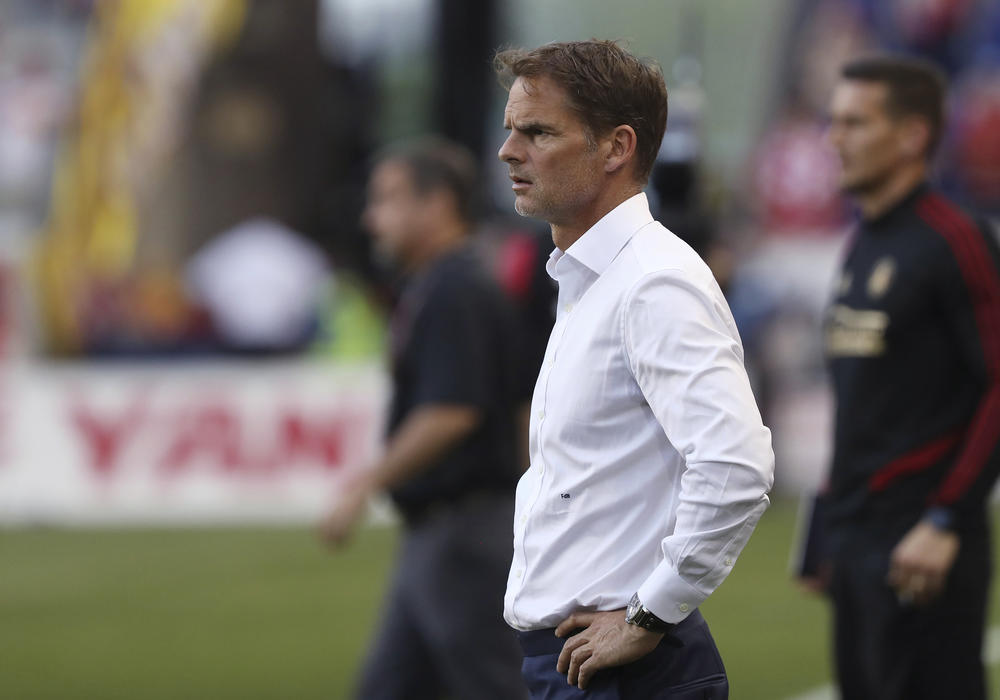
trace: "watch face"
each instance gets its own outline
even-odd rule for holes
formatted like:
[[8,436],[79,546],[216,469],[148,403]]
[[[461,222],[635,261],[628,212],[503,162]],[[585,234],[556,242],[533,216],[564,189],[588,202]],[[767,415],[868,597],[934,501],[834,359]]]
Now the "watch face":
[[626,621],[629,622],[633,621],[641,609],[641,605],[638,600],[637,596],[634,596],[628,603],[626,611]]

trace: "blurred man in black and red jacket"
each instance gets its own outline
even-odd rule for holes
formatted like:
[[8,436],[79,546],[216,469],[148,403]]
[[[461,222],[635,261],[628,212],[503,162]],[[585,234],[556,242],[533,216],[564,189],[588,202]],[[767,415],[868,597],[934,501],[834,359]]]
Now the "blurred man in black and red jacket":
[[826,323],[826,347],[837,404],[833,461],[825,505],[830,574],[828,586],[835,608],[836,666],[843,699],[853,699],[986,698],[981,654],[990,571],[987,500],[1000,468],[1000,259],[993,233],[928,186],[929,163],[943,128],[945,82],[935,67],[913,59],[876,56],[847,64],[833,96],[829,137],[842,162],[841,187],[860,207],[861,223],[847,253]]

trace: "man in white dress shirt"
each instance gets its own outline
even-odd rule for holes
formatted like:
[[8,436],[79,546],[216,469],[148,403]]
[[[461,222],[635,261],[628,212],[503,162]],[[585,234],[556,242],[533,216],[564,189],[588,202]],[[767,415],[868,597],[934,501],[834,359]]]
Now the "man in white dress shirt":
[[533,395],[530,432],[530,466],[517,487],[513,558],[505,600],[505,619],[518,633],[526,657],[521,671],[534,698],[726,698],[729,686],[719,654],[698,607],[729,573],[765,508],[774,476],[769,430],[763,426],[744,368],[742,346],[727,303],[708,268],[688,246],[652,218],[643,191],[666,127],[667,97],[661,72],[611,42],[594,40],[501,51],[494,62],[509,95],[503,122],[510,133],[497,155],[508,166],[517,213],[549,222],[556,247],[546,269],[559,284],[557,317]]

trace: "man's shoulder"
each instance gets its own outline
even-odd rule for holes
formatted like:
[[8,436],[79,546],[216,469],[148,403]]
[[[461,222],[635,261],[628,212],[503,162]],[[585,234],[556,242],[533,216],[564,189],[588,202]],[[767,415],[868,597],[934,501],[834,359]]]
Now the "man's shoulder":
[[464,290],[467,296],[491,295],[500,288],[494,277],[490,273],[477,251],[464,249],[442,257],[434,266],[428,282],[428,293],[435,296],[452,297],[458,292]]
[[479,319],[485,324],[506,326],[512,323],[513,310],[511,302],[504,293],[498,281],[475,252],[462,256],[456,256],[437,267],[432,278],[427,280],[421,293],[421,316],[425,318],[432,317],[451,322],[447,319]]
[[910,210],[910,224],[930,240],[937,241],[946,240],[957,232],[981,235],[986,232],[985,222],[974,213],[964,208],[958,203],[933,189],[927,191],[914,202]]
[[628,248],[631,254],[629,260],[633,273],[638,279],[657,273],[688,278],[696,280],[712,278],[711,272],[703,260],[688,244],[657,221],[653,221],[638,231],[629,242]]
[[955,258],[966,258],[969,250],[1000,262],[1000,237],[996,234],[993,224],[936,191],[930,190],[915,203],[912,209],[911,230],[907,243],[930,264],[942,264]]

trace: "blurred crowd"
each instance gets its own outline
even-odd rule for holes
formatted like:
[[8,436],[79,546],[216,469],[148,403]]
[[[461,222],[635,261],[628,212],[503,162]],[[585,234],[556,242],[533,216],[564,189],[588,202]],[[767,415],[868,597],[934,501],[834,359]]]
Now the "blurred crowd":
[[[317,4],[232,1],[91,2],[49,0],[6,3],[0,17],[0,45],[4,49],[0,142],[4,148],[1,209],[6,258],[22,269],[35,350],[53,356],[169,356],[225,352],[282,353],[310,350],[363,355],[376,352],[381,338],[377,314],[359,282],[368,270],[365,239],[358,233],[365,160],[371,148],[365,72],[323,57],[317,37]],[[347,338],[334,338],[333,327],[348,319]]]
[[[392,277],[373,259],[360,219],[371,156],[389,136],[435,130],[468,146],[488,164],[496,147],[489,56],[503,42],[504,17],[498,2],[481,3],[473,10],[454,0],[361,3],[336,0],[9,0],[0,7],[0,269],[5,323],[15,324],[29,352],[57,357],[311,353],[334,358],[376,357],[383,346],[384,302],[392,296]],[[851,212],[836,192],[837,163],[823,139],[827,100],[839,65],[849,56],[882,48],[922,55],[941,63],[952,79],[950,127],[938,166],[941,181],[956,200],[990,214],[1000,213],[1000,6],[985,0],[789,0],[780,61],[762,84],[767,116],[755,145],[748,147],[743,175],[715,172],[705,158],[707,101],[697,3],[686,5],[687,44],[676,61],[664,67],[671,101],[668,130],[649,188],[654,214],[705,256],[728,294],[747,347],[756,391],[769,422],[803,427],[786,435],[812,435],[827,416],[818,326]],[[481,246],[542,344],[551,320],[551,292],[542,265],[552,243],[530,221],[511,219],[485,198]],[[776,447],[789,461],[825,459],[823,453],[794,439]]]
[[758,398],[769,424],[776,428],[776,450],[787,488],[814,487],[829,458],[828,436],[832,410],[818,329],[830,297],[832,283],[854,215],[836,189],[839,164],[825,139],[829,99],[841,65],[853,56],[889,51],[929,58],[946,70],[951,85],[948,126],[935,166],[936,181],[957,201],[985,215],[1000,214],[1000,171],[997,167],[1000,143],[1000,4],[976,0],[888,0],[804,0],[794,3],[781,62],[776,68],[773,107],[747,165],[749,177],[742,192],[735,193],[739,213],[729,230],[739,264],[729,295],[748,353]]

